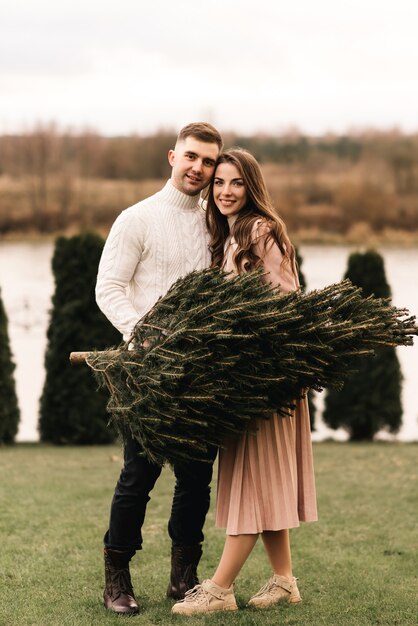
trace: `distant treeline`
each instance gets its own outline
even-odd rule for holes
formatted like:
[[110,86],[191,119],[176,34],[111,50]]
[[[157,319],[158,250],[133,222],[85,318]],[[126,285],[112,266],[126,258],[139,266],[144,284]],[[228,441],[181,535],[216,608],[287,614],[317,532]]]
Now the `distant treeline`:
[[[168,150],[174,146],[176,139],[175,133],[161,132],[151,136],[134,135],[117,137],[105,137],[93,132],[86,132],[79,134],[59,132],[53,126],[41,127],[20,135],[0,135],[0,175],[16,176],[40,173],[45,170],[56,174],[67,168],[75,175],[111,179],[140,180],[165,177],[169,171],[166,155]],[[237,145],[249,150],[261,163],[302,164],[314,158],[331,156],[341,160],[357,162],[367,150],[376,153],[393,164],[395,160],[402,168],[412,163],[418,164],[418,136],[413,137],[394,134],[377,134],[352,137],[330,135],[325,137],[311,138],[296,134],[292,135],[272,136],[263,135],[245,136],[228,133],[224,136],[226,149]]]
[[[408,135],[395,131],[372,131],[343,136],[306,137],[296,132],[282,135],[264,135],[242,136],[224,132],[225,148],[240,146],[251,151],[262,164],[272,198],[278,209],[294,231],[314,229],[343,235],[360,223],[376,233],[386,229],[410,231],[418,231],[418,135]],[[36,128],[23,134],[0,136],[0,233],[31,230],[44,232],[95,225],[105,229],[122,208],[153,192],[170,173],[167,157],[167,151],[175,145],[176,134],[171,132],[160,132],[150,136],[105,137],[90,131],[80,133],[64,132],[51,125]]]

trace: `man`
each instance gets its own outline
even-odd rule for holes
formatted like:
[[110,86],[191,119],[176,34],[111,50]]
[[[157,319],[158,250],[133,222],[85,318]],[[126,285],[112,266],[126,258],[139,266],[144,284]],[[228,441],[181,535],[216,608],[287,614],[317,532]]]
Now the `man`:
[[[192,123],[180,130],[174,150],[169,150],[168,159],[172,169],[171,177],[162,190],[122,212],[113,225],[105,245],[99,267],[96,290],[97,304],[127,341],[136,323],[170,287],[177,279],[194,270],[203,269],[211,263],[204,214],[200,202],[200,193],[209,183],[214,171],[216,160],[222,148],[222,140],[218,130],[206,123]],[[137,613],[139,608],[134,595],[129,570],[129,561],[142,545],[141,530],[150,493],[162,469],[138,454],[142,451],[139,445],[128,433],[124,439],[124,465],[112,500],[109,528],[104,537],[105,579],[104,603],[107,608],[119,613]],[[208,454],[208,462],[179,462],[174,465],[176,481],[168,529],[172,544],[171,575],[167,595],[175,599],[184,597],[185,592],[198,583],[197,566],[202,553],[203,527],[210,500],[210,484],[216,449],[212,448]]]

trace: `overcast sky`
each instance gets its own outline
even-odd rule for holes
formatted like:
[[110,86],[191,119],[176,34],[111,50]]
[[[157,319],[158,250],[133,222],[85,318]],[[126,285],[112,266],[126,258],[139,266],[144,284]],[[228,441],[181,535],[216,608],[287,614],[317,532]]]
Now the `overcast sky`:
[[207,119],[223,130],[251,133],[259,131],[282,132],[293,126],[311,134],[368,127],[386,128],[396,126],[407,131],[418,131],[418,0],[228,0],[69,0],[0,0],[0,133],[30,129],[34,124],[55,121],[62,128],[93,128],[105,134],[151,133],[161,128],[177,129],[188,122]]

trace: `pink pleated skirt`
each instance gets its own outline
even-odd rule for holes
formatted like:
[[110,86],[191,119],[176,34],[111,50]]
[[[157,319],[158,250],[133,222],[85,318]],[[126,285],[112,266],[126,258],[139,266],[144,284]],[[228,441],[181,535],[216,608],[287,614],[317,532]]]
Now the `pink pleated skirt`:
[[303,399],[298,402],[295,410],[291,416],[283,417],[275,414],[268,420],[260,419],[256,421],[257,430],[255,434],[245,434],[240,438],[228,439],[219,455],[216,519],[216,526],[226,529],[227,534],[232,535],[260,533],[265,530],[277,530],[298,527],[301,521],[317,521],[317,509],[309,415],[307,400]]

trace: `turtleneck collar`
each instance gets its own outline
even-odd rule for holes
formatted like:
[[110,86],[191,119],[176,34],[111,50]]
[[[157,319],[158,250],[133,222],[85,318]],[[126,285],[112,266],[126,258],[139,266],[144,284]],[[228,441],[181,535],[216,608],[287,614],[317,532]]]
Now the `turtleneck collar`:
[[160,194],[164,200],[166,202],[180,210],[195,210],[199,208],[200,198],[200,194],[190,196],[178,190],[169,179],[164,187],[161,189]]

